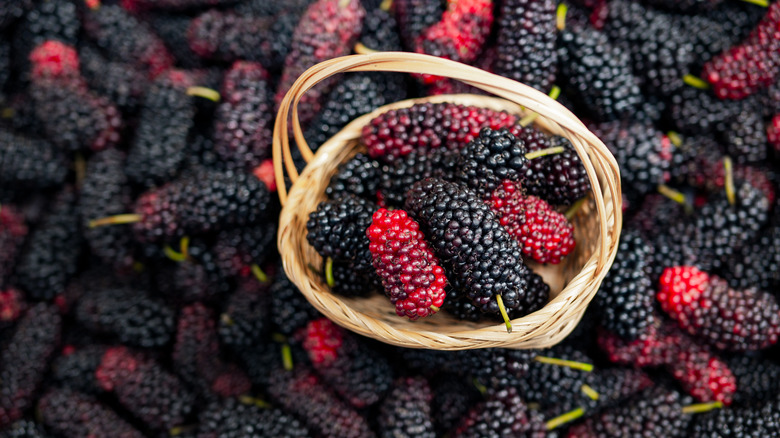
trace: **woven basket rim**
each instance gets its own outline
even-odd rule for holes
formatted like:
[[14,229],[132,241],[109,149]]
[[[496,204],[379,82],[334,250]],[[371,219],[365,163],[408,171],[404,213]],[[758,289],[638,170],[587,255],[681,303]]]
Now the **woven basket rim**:
[[[291,242],[295,240],[290,230],[293,222],[299,224],[298,210],[299,202],[313,187],[298,183],[311,181],[319,166],[332,160],[345,145],[359,137],[363,126],[377,115],[386,111],[425,102],[449,102],[477,106],[519,114],[524,114],[521,106],[530,107],[528,103],[481,95],[460,94],[409,99],[387,105],[354,120],[320,147],[315,155],[309,152],[295,114],[292,114],[294,135],[303,156],[309,163],[300,175],[287,172],[294,182],[289,193],[279,194],[284,204],[280,218],[278,245],[286,273],[311,304],[334,322],[349,329],[385,342],[405,347],[450,350],[497,347],[518,348],[538,348],[555,344],[564,338],[576,325],[604,277],[615,255],[622,221],[619,192],[620,184],[618,167],[607,148],[567,110],[560,123],[541,113],[533,122],[546,131],[569,138],[580,156],[592,182],[593,192],[590,196],[595,204],[600,228],[598,235],[599,243],[582,268],[565,286],[561,292],[538,311],[512,321],[514,332],[508,335],[503,323],[486,322],[478,329],[434,331],[422,328],[414,330],[399,327],[352,308],[340,297],[313,281],[307,268],[296,254]],[[280,123],[306,89],[325,77],[339,72],[360,70],[366,57],[377,57],[373,54],[340,58],[315,66],[299,78],[281,105],[274,136],[274,161],[278,181],[283,177],[281,169],[290,170],[291,160],[286,123]],[[529,87],[510,81],[526,93],[540,95],[559,106],[557,102]],[[417,73],[431,73],[418,65],[405,68]],[[491,84],[463,81],[482,89],[491,88]],[[480,75],[496,76],[464,65]],[[328,181],[315,181],[323,192]],[[385,71],[384,67],[373,64],[371,71]],[[299,244],[308,245],[304,238],[297,237]],[[440,61],[453,62],[434,57],[434,65]]]

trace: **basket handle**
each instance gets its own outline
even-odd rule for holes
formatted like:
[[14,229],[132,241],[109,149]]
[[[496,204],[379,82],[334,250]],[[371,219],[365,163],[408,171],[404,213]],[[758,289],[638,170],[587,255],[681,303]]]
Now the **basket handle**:
[[[591,182],[595,202],[600,218],[600,236],[607,237],[609,228],[608,221],[615,221],[619,231],[622,220],[622,204],[619,169],[615,159],[603,143],[573,114],[561,104],[543,93],[527,85],[455,61],[423,54],[404,52],[379,52],[370,54],[352,55],[336,58],[322,62],[306,70],[295,82],[280,103],[273,134],[273,161],[279,199],[284,206],[288,194],[284,179],[284,170],[294,185],[299,176],[295,167],[290,149],[288,120],[291,115],[293,136],[304,160],[308,163],[314,156],[303,135],[298,114],[298,105],[301,98],[306,92],[320,82],[336,74],[346,72],[371,71],[400,72],[435,75],[455,79],[513,102],[535,113],[552,133],[569,139],[582,161]],[[604,183],[613,203],[612,215],[607,216],[604,193],[593,162],[597,163],[605,174]],[[617,235],[610,239],[600,238],[602,254],[609,254],[608,247],[616,244]],[[599,269],[603,263],[612,262],[601,258],[599,262]]]

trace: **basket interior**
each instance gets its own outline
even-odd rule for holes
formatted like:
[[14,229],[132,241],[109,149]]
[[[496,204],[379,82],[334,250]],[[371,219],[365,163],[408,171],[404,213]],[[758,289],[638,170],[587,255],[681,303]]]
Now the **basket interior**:
[[[318,204],[326,199],[324,190],[331,178],[338,170],[338,166],[356,154],[366,150],[356,137],[346,140],[334,138],[322,146],[301,176],[307,189],[304,195],[305,201],[296,209],[293,225],[295,229],[292,234],[290,243],[296,248],[301,248],[303,257],[300,261],[309,271],[308,279],[315,293],[332,295],[321,273],[313,271],[313,267],[323,267],[322,257],[310,246],[306,239],[306,222],[310,213],[315,210]],[[528,264],[537,274],[541,275],[551,289],[551,299],[558,295],[571,280],[577,275],[596,249],[598,234],[598,216],[595,212],[595,205],[589,195],[588,200],[580,206],[572,220],[576,243],[575,250],[556,265],[544,265],[532,262]],[[416,331],[427,330],[443,333],[451,333],[478,329],[488,326],[494,326],[501,322],[488,320],[475,323],[458,319],[444,310],[430,317],[414,321],[396,315],[394,307],[386,297],[379,292],[375,292],[366,297],[345,297],[338,295],[338,299],[355,311],[363,314],[368,317],[386,322],[398,328]]]

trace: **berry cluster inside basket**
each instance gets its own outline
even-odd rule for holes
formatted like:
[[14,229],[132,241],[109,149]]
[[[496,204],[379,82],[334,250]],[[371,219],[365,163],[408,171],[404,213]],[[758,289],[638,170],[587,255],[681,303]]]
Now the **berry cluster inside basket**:
[[485,319],[504,320],[511,332],[511,320],[543,308],[550,296],[550,287],[530,266],[559,264],[576,248],[575,227],[568,219],[581,207],[590,190],[589,178],[577,153],[566,138],[545,133],[532,123],[533,119],[508,112],[447,102],[425,102],[380,113],[362,128],[359,152],[341,164],[325,190],[326,197],[308,217],[307,240],[324,260],[321,272],[332,292],[351,297],[385,294],[399,316],[414,320],[445,311],[462,320],[477,321]]

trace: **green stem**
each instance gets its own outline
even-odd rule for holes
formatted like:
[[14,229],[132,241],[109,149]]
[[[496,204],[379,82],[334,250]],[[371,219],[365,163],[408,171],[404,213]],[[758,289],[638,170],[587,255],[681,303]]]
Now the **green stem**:
[[293,359],[290,345],[286,343],[282,345],[281,349],[283,364],[285,370],[289,371],[293,370],[294,365],[293,363]]
[[695,88],[705,90],[710,88],[710,84],[704,80],[696,76],[689,74],[687,74],[682,77],[684,83]]
[[187,256],[185,254],[178,252],[173,249],[168,245],[164,245],[163,251],[166,257],[175,262],[183,262],[187,260]]
[[552,147],[539,150],[531,152],[525,154],[526,159],[531,160],[545,156],[559,154],[565,152],[565,147],[561,146],[555,146],[557,147]]
[[269,278],[267,274],[256,264],[252,264],[251,266],[251,270],[253,274],[261,284],[268,284],[269,282]]
[[735,188],[733,174],[733,165],[732,161],[730,157],[726,156],[724,159],[725,187],[727,198],[730,205],[735,205],[736,199]]
[[567,367],[587,372],[591,372],[594,368],[593,364],[585,363],[544,356],[537,356],[533,359],[538,362],[553,365]]
[[353,49],[355,53],[360,54],[367,54],[378,53],[379,51],[372,49],[371,49],[366,46],[361,42],[357,42],[354,47]]
[[658,192],[664,196],[670,199],[679,204],[683,205],[687,205],[687,200],[684,194],[667,186],[664,184],[660,184],[658,187]]
[[118,215],[112,216],[96,219],[89,221],[89,228],[94,228],[102,226],[120,224],[127,224],[139,222],[143,219],[143,215],[137,214],[122,214]]
[[568,7],[565,3],[560,3],[557,9],[556,16],[556,26],[559,31],[565,30],[565,24]]
[[333,288],[335,285],[335,278],[333,274],[333,262],[332,258],[328,257],[326,261],[325,273],[326,281],[328,287]]
[[203,98],[210,100],[214,102],[219,102],[221,98],[220,93],[213,89],[201,86],[194,86],[187,88],[186,93],[189,96],[195,96]]
[[717,402],[702,403],[689,405],[682,408],[682,412],[685,414],[691,414],[702,413],[717,409],[723,408],[722,402],[716,401]]
[[767,7],[769,6],[769,0],[739,0],[741,1],[766,8]]
[[595,401],[599,399],[600,395],[597,391],[596,391],[590,386],[584,383],[581,387],[582,392],[591,399]]
[[567,220],[571,220],[581,208],[584,205],[588,198],[586,197],[581,198],[574,203],[564,214]]
[[674,131],[669,131],[668,133],[667,131],[667,136],[672,144],[676,147],[680,147],[682,144],[682,139],[678,133]]
[[580,407],[576,409],[554,418],[546,422],[545,425],[547,430],[552,430],[564,424],[568,423],[577,419],[584,415],[584,408]]
[[259,398],[246,395],[241,395],[238,399],[242,404],[249,405],[253,405],[262,408],[272,408],[271,404]]
[[497,302],[501,315],[504,320],[506,327],[508,333],[512,333],[512,325],[503,302],[502,296],[499,293],[496,297]]

